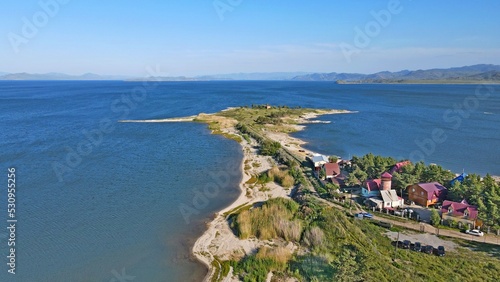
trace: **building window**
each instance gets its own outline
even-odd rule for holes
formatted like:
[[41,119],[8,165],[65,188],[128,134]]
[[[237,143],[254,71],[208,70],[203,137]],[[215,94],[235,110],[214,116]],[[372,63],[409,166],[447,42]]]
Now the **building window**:
[[451,207],[449,207],[448,212],[450,214],[454,213],[453,212],[453,208]]
[[422,190],[421,193],[422,197],[424,194],[424,192]]
[[465,217],[468,217],[469,215],[467,211],[465,211],[464,214]]

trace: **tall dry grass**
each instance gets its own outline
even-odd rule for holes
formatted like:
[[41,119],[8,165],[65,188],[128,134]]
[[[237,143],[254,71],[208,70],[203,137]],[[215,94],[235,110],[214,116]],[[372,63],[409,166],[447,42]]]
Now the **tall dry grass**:
[[324,233],[322,229],[316,226],[313,227],[304,232],[303,241],[307,246],[314,248],[320,248],[324,243],[325,237]]
[[256,258],[261,259],[271,259],[279,263],[286,263],[291,259],[292,255],[291,251],[287,248],[283,247],[270,248],[266,246],[262,247],[262,249],[261,247],[256,255]]
[[282,186],[286,188],[288,188],[292,187],[295,183],[295,179],[290,175],[288,170],[280,170],[277,166],[273,166],[268,172],[268,178],[273,180]]
[[245,239],[254,236],[262,240],[265,240],[277,238],[282,238],[288,241],[293,241],[298,242],[300,239],[303,227],[299,220],[293,220],[293,215],[297,208],[298,208],[296,203],[290,200],[284,199],[276,199],[276,200],[268,202],[261,207],[243,211],[237,216],[236,220],[239,237]]

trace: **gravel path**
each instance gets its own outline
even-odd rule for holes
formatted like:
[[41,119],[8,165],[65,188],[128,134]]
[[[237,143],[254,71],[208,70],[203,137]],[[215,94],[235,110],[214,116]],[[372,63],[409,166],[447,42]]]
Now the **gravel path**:
[[[404,232],[406,233],[399,232],[399,241],[409,240],[413,243],[417,242],[421,242],[423,247],[425,245],[430,245],[436,248],[439,246],[444,246],[447,251],[454,250],[457,246],[457,244],[451,241],[441,239],[435,235],[427,233],[418,233]],[[390,231],[384,234],[395,241],[398,236],[398,232]]]

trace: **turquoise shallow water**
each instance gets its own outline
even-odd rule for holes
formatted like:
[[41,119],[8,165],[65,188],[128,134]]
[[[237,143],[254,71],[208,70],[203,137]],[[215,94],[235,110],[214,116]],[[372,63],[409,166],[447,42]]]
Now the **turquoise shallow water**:
[[[448,138],[435,146],[432,153],[424,153],[425,161],[439,163],[455,171],[500,174],[499,150],[500,94],[497,86],[460,120],[460,126],[455,128],[457,114],[444,115],[458,104],[472,101],[477,85],[337,85],[330,83],[278,82],[227,82],[161,83],[145,88],[141,83],[129,82],[0,82],[0,130],[0,169],[6,172],[8,167],[16,166],[18,179],[17,206],[17,273],[14,277],[6,273],[7,235],[6,228],[0,228],[0,250],[4,267],[0,269],[0,281],[109,281],[123,274],[135,277],[135,281],[199,281],[205,273],[204,267],[192,260],[189,254],[193,241],[200,235],[211,215],[234,200],[238,196],[239,168],[242,155],[238,143],[210,134],[205,125],[194,123],[117,123],[119,119],[151,119],[193,115],[202,112],[215,112],[230,106],[268,103],[278,105],[346,109],[359,112],[354,114],[323,116],[320,120],[330,120],[331,124],[313,124],[295,135],[308,141],[310,149],[327,154],[334,153],[344,157],[371,152],[405,158],[422,148],[418,146],[431,137],[434,129],[442,129]],[[0,194],[1,217],[7,225],[5,186]],[[179,207],[192,207],[188,222]],[[206,189],[211,197],[201,202],[198,194]]]

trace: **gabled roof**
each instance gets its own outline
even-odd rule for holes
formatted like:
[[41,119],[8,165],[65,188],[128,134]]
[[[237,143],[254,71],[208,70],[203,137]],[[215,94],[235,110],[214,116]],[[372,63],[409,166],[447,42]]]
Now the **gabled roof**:
[[380,190],[381,196],[384,202],[394,202],[400,200],[400,196],[399,198],[395,190]]
[[371,197],[373,198],[369,198],[367,201],[367,203],[372,203],[372,206],[383,206],[383,201],[377,198]]
[[391,169],[390,172],[392,174],[395,172],[401,172],[402,167],[403,167],[407,165],[411,164],[411,161],[408,160],[406,161],[396,163]]
[[450,185],[452,185],[453,186],[456,181],[460,181],[458,182],[462,183],[467,175],[464,171],[463,173],[457,176],[457,177],[450,181]]
[[381,177],[386,178],[392,178],[392,175],[390,173],[386,172],[384,172],[381,176]]
[[322,155],[315,155],[312,157],[312,161],[315,163],[320,162],[328,162],[328,158],[326,156]]
[[371,180],[367,180],[365,184],[366,189],[369,191],[375,191],[380,190],[381,183],[381,179],[373,179]]
[[439,198],[444,191],[447,191],[447,189],[443,186],[437,182],[433,182],[429,183],[422,183],[416,184],[419,186],[424,190],[427,192],[427,196],[428,200],[432,200],[434,198]]
[[466,203],[460,202],[446,201],[448,200],[444,201],[441,210],[442,214],[448,214],[451,206],[452,210],[452,216],[463,217],[466,210],[469,214],[468,219],[476,219],[478,215],[478,211],[476,206],[469,205]]
[[340,168],[338,164],[336,163],[331,163],[327,162],[329,163],[324,164],[324,168],[327,176],[332,176],[339,175],[340,173]]

